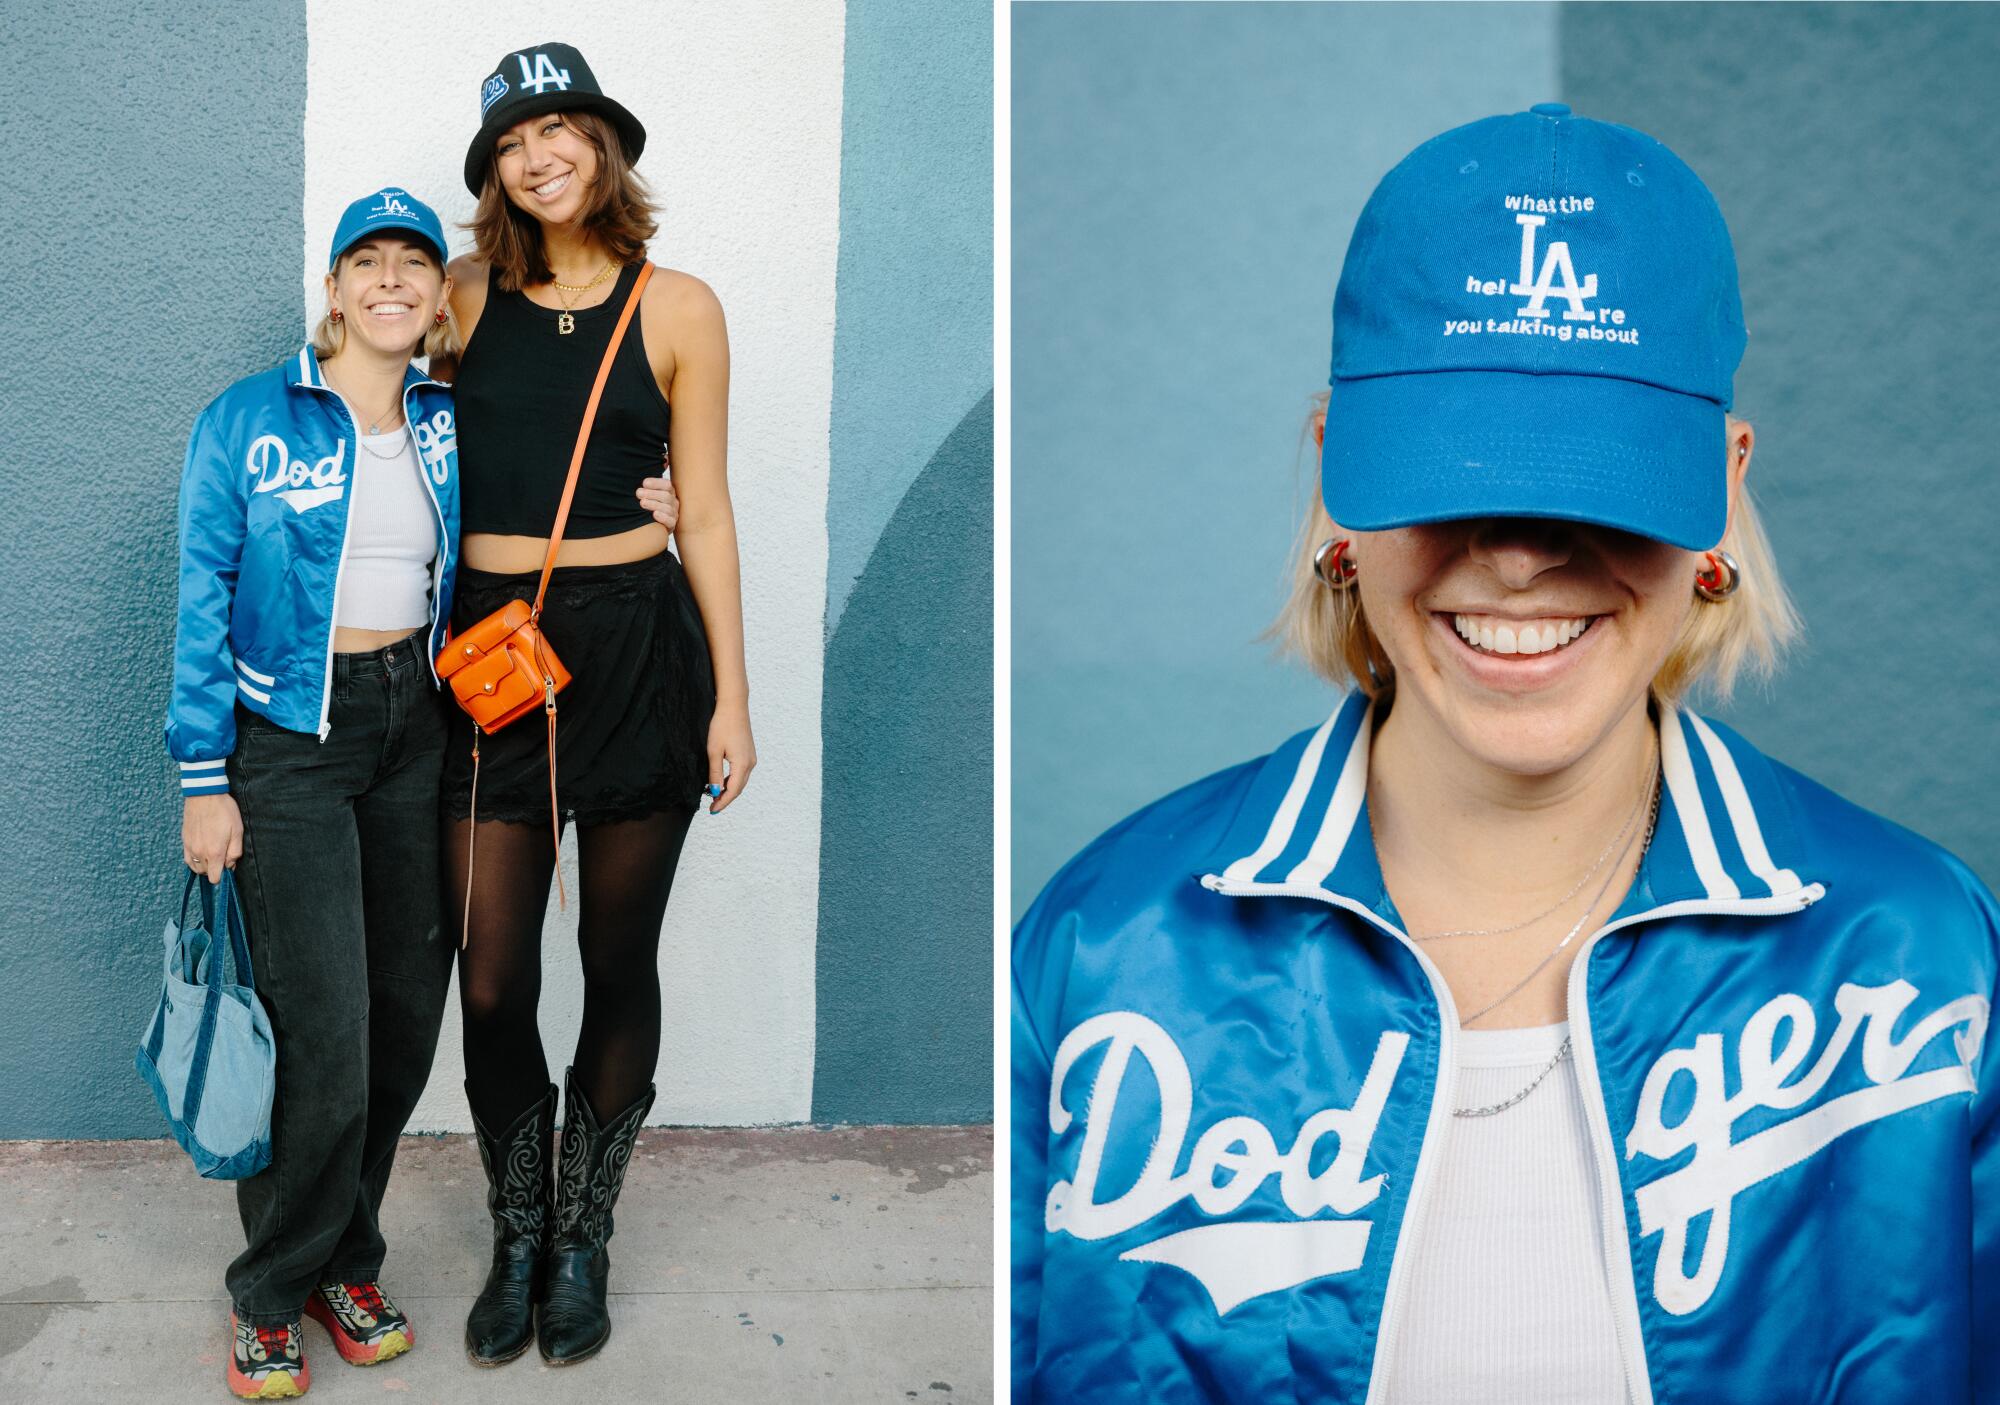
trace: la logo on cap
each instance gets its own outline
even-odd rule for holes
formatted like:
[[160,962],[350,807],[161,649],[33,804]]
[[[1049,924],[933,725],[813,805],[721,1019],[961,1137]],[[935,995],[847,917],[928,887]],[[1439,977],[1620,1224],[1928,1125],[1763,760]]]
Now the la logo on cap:
[[571,81],[568,69],[558,69],[545,53],[538,51],[533,56],[534,63],[531,71],[529,57],[526,53],[516,54],[522,89],[531,89],[539,96],[547,86],[553,85],[560,91],[567,91]]
[[396,190],[384,190],[381,194],[383,203],[367,212],[370,219],[397,216],[415,219],[415,212],[399,198],[404,192]]

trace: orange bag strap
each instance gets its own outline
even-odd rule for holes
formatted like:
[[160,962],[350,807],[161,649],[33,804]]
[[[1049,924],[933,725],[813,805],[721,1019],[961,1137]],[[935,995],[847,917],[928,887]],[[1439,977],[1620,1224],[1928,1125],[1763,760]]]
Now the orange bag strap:
[[579,476],[581,464],[606,382],[616,355],[653,271],[650,261],[644,261],[611,337],[589,397],[576,442],[567,479],[549,541],[545,562],[530,619],[538,621],[548,584],[554,567]]

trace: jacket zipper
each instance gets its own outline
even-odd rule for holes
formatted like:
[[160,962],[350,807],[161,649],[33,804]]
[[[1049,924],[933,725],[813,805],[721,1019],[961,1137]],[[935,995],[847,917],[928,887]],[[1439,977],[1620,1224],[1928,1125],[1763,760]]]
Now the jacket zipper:
[[1591,1036],[1587,989],[1587,961],[1597,942],[1612,932],[1639,922],[1681,915],[1778,915],[1801,910],[1824,896],[1825,888],[1816,882],[1795,893],[1738,901],[1687,900],[1654,908],[1613,921],[1592,934],[1579,949],[1569,972],[1567,999],[1573,1053],[1599,1185],[1601,1240],[1617,1348],[1624,1366],[1630,1405],[1652,1405],[1653,1396],[1639,1320],[1639,1306],[1616,1149],[1599,1078]]
[[[340,550],[337,559],[333,593],[329,606],[327,645],[322,685],[322,703],[317,731],[319,740],[323,745],[330,732],[331,681],[333,669],[337,628],[335,621],[338,606],[339,590],[345,559],[355,489],[358,485],[359,431],[342,397],[328,386],[313,386],[331,397],[350,428],[348,447],[354,452],[350,458],[350,488],[343,511]],[[313,364],[317,372],[317,358]]]
[[[1572,1045],[1600,1187],[1601,1236],[1617,1346],[1625,1369],[1630,1405],[1652,1405],[1652,1392],[1639,1328],[1637,1294],[1616,1156],[1591,1041],[1586,992],[1587,957],[1603,936],[1636,923],[1683,915],[1777,915],[1801,910],[1824,896],[1825,888],[1816,882],[1794,893],[1769,898],[1728,901],[1695,899],[1666,904],[1620,918],[1593,932],[1579,949],[1570,969],[1568,995]],[[1365,1405],[1376,1405],[1386,1399],[1386,1376],[1400,1319],[1402,1276],[1409,1262],[1403,1247],[1418,1239],[1427,1173],[1440,1159],[1428,1153],[1448,1136],[1455,1091],[1457,1018],[1455,1004],[1441,974],[1412,939],[1360,902],[1315,886],[1245,883],[1204,874],[1202,886],[1230,896],[1281,896],[1309,898],[1355,913],[1402,943],[1417,959],[1438,1000],[1440,1012],[1440,1073],[1402,1222],[1397,1231]]]
[[1414,956],[1432,988],[1440,1013],[1439,1073],[1401,1227],[1396,1233],[1365,1405],[1375,1405],[1386,1398],[1388,1369],[1392,1354],[1384,1348],[1394,1340],[1405,1295],[1401,1290],[1412,1258],[1403,1252],[1406,1244],[1417,1241],[1429,1173],[1439,1160],[1450,1131],[1457,1073],[1455,1046],[1459,1028],[1455,1003],[1444,978],[1424,951],[1406,934],[1357,901],[1315,886],[1241,883],[1210,875],[1200,881],[1211,890],[1234,896],[1286,896],[1310,898],[1357,914],[1398,941]]
[[[430,625],[426,640],[425,659],[432,676],[434,687],[442,686],[436,673],[435,658],[438,644],[439,610],[441,603],[441,584],[447,558],[452,549],[442,510],[428,469],[419,450],[417,454],[420,475],[438,520],[440,543],[440,551],[433,577]],[[427,379],[407,385],[404,392],[405,423],[411,427],[412,447],[415,448],[414,420],[411,414],[411,396],[419,386],[430,385],[446,389],[442,383]]]

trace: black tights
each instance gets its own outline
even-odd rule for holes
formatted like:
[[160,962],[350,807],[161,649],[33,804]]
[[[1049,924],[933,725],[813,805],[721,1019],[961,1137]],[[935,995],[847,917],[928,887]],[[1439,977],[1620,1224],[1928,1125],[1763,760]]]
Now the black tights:
[[[660,1047],[661,1003],[657,954],[662,922],[681,848],[694,813],[693,809],[577,828],[580,890],[570,898],[580,904],[578,936],[584,980],[584,1014],[573,1065],[581,1088],[599,1117],[607,1120],[627,1108],[652,1082]],[[496,1135],[538,1100],[551,1080],[537,1020],[541,978],[541,928],[555,860],[549,827],[484,820],[477,825],[476,882],[471,895],[469,942],[458,963],[468,1097],[475,1116]],[[455,929],[464,915],[469,820],[447,820],[444,848],[448,911]]]

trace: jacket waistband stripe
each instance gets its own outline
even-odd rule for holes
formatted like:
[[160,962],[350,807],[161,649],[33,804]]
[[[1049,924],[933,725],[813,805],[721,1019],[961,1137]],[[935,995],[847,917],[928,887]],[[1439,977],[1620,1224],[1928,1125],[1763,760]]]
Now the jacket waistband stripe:
[[226,758],[204,761],[192,761],[179,763],[181,771],[185,773],[210,770],[220,770],[226,766]]
[[1369,745],[1372,732],[1372,701],[1365,712],[1350,744],[1336,785],[1317,836],[1304,859],[1290,871],[1285,881],[1320,886],[1331,874],[1348,842],[1365,796]]
[[1254,881],[1262,868],[1281,853],[1290,841],[1299,816],[1318,771],[1327,741],[1340,715],[1341,708],[1336,708],[1314,734],[1305,748],[1287,790],[1262,842],[1254,852],[1229,864],[1223,876],[1235,881]]
[[181,786],[184,791],[206,790],[225,790],[229,787],[226,774],[218,772],[212,775],[205,775],[193,777],[184,777],[181,781]]
[[275,677],[251,668],[238,660],[235,665],[238,671],[253,682],[269,686],[277,683]]
[[243,693],[257,701],[268,703],[272,700],[269,693],[252,686],[252,685],[240,677],[237,681],[237,686]]
[[1687,713],[1687,718],[1701,742],[1710,762],[1745,861],[1756,876],[1769,886],[1774,896],[1799,890],[1803,884],[1795,871],[1776,867],[1769,853],[1746,788],[1733,758],[1719,736],[1698,715]]
[[1664,709],[1660,731],[1662,771],[1694,866],[1710,900],[1734,900],[1741,897],[1739,889],[1724,870],[1699,792],[1699,784],[1690,758],[1679,709]]

